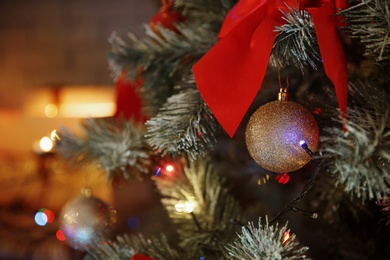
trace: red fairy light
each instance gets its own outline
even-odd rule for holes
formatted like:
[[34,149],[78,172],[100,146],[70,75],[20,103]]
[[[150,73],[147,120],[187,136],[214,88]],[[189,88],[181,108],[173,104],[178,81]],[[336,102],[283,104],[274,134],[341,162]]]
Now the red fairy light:
[[154,15],[151,19],[149,23],[150,28],[157,34],[159,34],[158,29],[157,31],[157,26],[161,26],[174,32],[178,34],[180,34],[180,32],[175,26],[176,23],[184,21],[185,19],[180,13],[173,10],[172,9],[173,4],[173,0],[169,1],[162,0],[162,6],[159,11],[159,12]]
[[134,255],[130,258],[128,259],[131,260],[154,260],[154,259],[148,256],[147,256],[140,254],[136,254]]
[[275,176],[275,180],[279,182],[277,183],[283,184],[287,184],[289,182],[290,178],[291,177],[287,174],[289,173],[282,173],[284,174],[279,174]]
[[321,112],[321,108],[317,108],[314,110],[314,114],[319,115]]

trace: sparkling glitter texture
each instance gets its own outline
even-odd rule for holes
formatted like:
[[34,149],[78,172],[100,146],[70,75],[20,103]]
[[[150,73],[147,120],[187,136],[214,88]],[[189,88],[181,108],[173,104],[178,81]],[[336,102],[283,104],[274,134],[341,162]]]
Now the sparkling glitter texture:
[[305,141],[309,149],[314,152],[318,148],[319,134],[318,126],[314,118],[306,108],[294,102],[285,100],[287,101],[276,101],[265,104],[256,110],[249,120],[246,131],[246,144],[249,152],[253,159],[262,167],[270,171],[279,173],[290,172],[300,169],[309,162],[311,158],[301,146],[300,141]]
[[103,240],[107,239],[110,233],[112,223],[114,222],[115,216],[115,212],[101,200],[93,196],[89,197],[82,195],[77,197],[66,204],[63,208],[59,218],[59,226],[66,238],[66,242],[73,248],[81,251],[85,251],[89,244],[95,240]]

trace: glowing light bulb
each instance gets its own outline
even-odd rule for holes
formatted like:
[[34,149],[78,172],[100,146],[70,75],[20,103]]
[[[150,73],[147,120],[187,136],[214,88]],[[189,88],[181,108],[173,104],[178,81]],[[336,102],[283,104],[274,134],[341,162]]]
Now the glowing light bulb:
[[289,232],[290,231],[285,231],[283,235],[281,243],[284,245],[290,238],[291,236]]
[[53,130],[51,133],[50,137],[53,142],[57,140],[61,140],[60,139],[57,133],[57,130]]
[[171,165],[167,165],[165,168],[165,170],[169,172],[173,172],[174,171],[174,167]]
[[284,174],[279,174],[275,176],[275,180],[279,182],[277,183],[283,184],[287,184],[289,182],[290,178],[291,177],[287,174],[289,173],[282,173]]
[[155,175],[155,176],[159,176],[161,173],[161,167],[159,167],[156,172]]
[[41,137],[40,144],[39,142],[40,147],[43,151],[47,152],[51,150],[52,150],[53,146],[53,144],[52,140],[48,137],[43,137],[42,139]]
[[307,144],[304,140],[301,140],[299,143],[302,148],[311,156],[313,156],[313,153],[309,148]]
[[196,202],[194,201],[186,201],[188,202],[180,203],[176,204],[175,206],[175,210],[178,212],[183,213],[181,212],[191,213],[193,212],[196,206]]

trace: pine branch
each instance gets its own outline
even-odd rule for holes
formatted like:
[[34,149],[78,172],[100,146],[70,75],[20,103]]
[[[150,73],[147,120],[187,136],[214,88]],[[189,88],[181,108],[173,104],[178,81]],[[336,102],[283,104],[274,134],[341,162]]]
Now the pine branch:
[[224,244],[229,241],[235,231],[236,226],[231,224],[230,220],[237,217],[239,210],[237,202],[229,194],[229,190],[225,187],[226,183],[224,178],[214,171],[212,166],[206,161],[200,159],[197,161],[186,161],[183,174],[178,176],[172,181],[171,179],[155,178],[156,184],[163,197],[162,201],[170,217],[177,226],[177,230],[181,241],[179,245],[185,250],[186,255],[197,258],[203,255],[206,259],[211,258],[222,257]]
[[199,10],[203,13],[208,14],[206,13],[213,14],[220,14],[223,16],[232,8],[237,1],[238,0],[221,0],[217,1],[213,0],[175,0],[174,2],[174,6],[178,8],[180,8],[192,10]]
[[254,259],[258,260],[263,259],[308,259],[304,253],[308,250],[308,247],[302,247],[296,239],[295,234],[290,234],[290,230],[287,229],[287,223],[280,229],[278,222],[274,225],[269,225],[267,216],[265,225],[261,225],[261,219],[260,217],[257,229],[251,221],[247,226],[242,227],[242,232],[235,241],[227,246],[227,250],[229,255],[229,259],[234,259],[245,260]]
[[118,236],[115,242],[108,241],[105,243],[97,243],[93,244],[88,250],[88,255],[83,259],[88,260],[104,260],[108,259],[117,260],[128,259],[132,257],[133,255],[138,254],[148,255],[149,256],[156,260],[162,260],[169,259],[176,260],[187,259],[187,258],[180,256],[177,251],[170,246],[165,236],[148,238],[146,240],[142,235],[134,236],[125,235]]
[[290,63],[303,70],[305,66],[310,66],[314,69],[317,69],[316,62],[321,61],[321,57],[318,52],[318,46],[313,23],[311,17],[307,11],[295,9],[287,6],[289,11],[285,11],[281,10],[285,24],[281,26],[276,26],[275,30],[279,33],[274,44],[270,60],[273,65],[277,67],[285,67],[290,65]]
[[[381,207],[382,216],[381,218],[381,222],[385,222],[386,224],[386,225],[390,226],[390,182],[389,180],[385,180],[386,184],[388,187],[386,196],[383,197],[383,199],[377,202],[377,205]],[[390,167],[390,160],[388,163],[387,161],[387,166]]]
[[146,138],[148,143],[163,156],[167,154],[171,154],[176,155],[185,152],[194,160],[200,156],[204,156],[208,150],[212,149],[216,143],[216,135],[217,123],[210,111],[201,98],[193,80],[183,83],[179,88],[183,90],[178,94],[172,96],[167,101],[160,109],[158,115],[146,122],[147,130]]
[[[147,38],[141,39],[130,33],[126,35],[121,35],[115,32],[111,36],[109,40],[112,48],[109,54],[109,63],[115,78],[118,77],[123,70],[128,71],[128,78],[134,78],[137,71],[143,71],[142,76],[144,80],[144,84],[140,90],[142,96],[146,103],[144,108],[150,116],[154,116],[159,108],[173,92],[173,87],[176,81],[180,81],[183,74],[188,74],[192,66],[202,55],[208,51],[217,40],[217,34],[224,17],[224,10],[227,11],[231,1],[213,1],[206,6],[191,1],[185,2],[175,1],[175,7],[184,9],[183,13],[187,21],[176,24],[176,27],[180,33],[176,33],[164,27],[158,26],[153,30],[147,25],[145,25],[145,31]],[[211,9],[205,7],[212,7]]]
[[124,121],[121,125],[113,119],[106,119],[92,118],[84,121],[82,126],[85,137],[79,137],[66,129],[62,129],[59,133],[59,140],[57,143],[57,150],[64,158],[72,163],[86,163],[97,162],[107,173],[107,179],[111,180],[118,174],[122,175],[126,179],[136,176],[138,177],[149,172],[149,167],[151,164],[150,152],[144,140],[143,135],[145,130],[143,126],[132,121]]
[[295,211],[303,214],[312,218],[317,218],[319,214],[301,210],[295,207],[295,205],[303,199],[312,187],[318,176],[320,167],[322,165],[317,165],[316,169],[300,194],[286,206],[285,207],[282,211],[280,211],[270,223],[272,226],[275,222],[276,224],[280,218],[285,214],[290,211]]
[[346,30],[350,33],[351,37],[358,38],[365,47],[365,55],[369,58],[377,62],[389,60],[390,58],[390,2],[387,0],[363,0],[361,3],[351,7],[341,12],[340,15],[345,17],[348,24]]
[[[320,152],[322,159],[330,161],[329,171],[336,177],[336,184],[345,186],[344,191],[352,196],[355,195],[359,198],[366,199],[380,199],[386,194],[387,188],[385,183],[385,179],[390,179],[390,170],[388,166],[390,159],[390,110],[388,105],[390,101],[390,95],[385,90],[372,86],[358,86],[352,86],[351,94],[355,97],[349,108],[348,120],[343,121],[338,118],[333,119],[340,125],[338,127],[324,128],[326,134],[321,140],[323,145]],[[340,126],[343,123],[348,132],[344,132]]]

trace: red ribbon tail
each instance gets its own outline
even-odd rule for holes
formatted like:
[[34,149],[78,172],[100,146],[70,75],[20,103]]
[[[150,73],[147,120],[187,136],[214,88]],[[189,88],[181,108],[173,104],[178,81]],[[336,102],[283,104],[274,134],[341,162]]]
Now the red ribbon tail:
[[[220,124],[230,137],[234,135],[241,121],[259,90],[267,68],[270,55],[276,34],[273,30],[274,26],[272,21],[266,17],[265,9],[259,9],[258,11],[251,14],[249,18],[243,21],[233,29],[203,56],[193,67],[193,71],[198,89],[204,100]],[[253,22],[254,17],[262,17],[263,19],[260,24]]]
[[331,1],[320,7],[312,8],[307,8],[307,10],[310,14],[314,22],[316,33],[321,55],[322,56],[325,72],[334,85],[337,99],[341,114],[342,117],[346,117],[347,107],[348,76],[345,57],[341,40],[337,30],[336,17],[333,16],[335,10],[334,3]]

